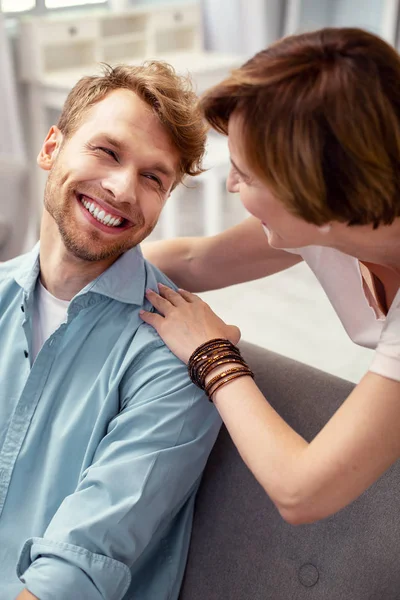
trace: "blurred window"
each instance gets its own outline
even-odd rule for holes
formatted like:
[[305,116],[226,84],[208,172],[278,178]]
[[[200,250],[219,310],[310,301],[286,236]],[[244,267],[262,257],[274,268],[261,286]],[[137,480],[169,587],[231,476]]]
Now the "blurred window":
[[45,0],[45,4],[46,8],[50,9],[55,8],[70,7],[86,5],[90,4],[94,4],[105,3],[107,0]]
[[36,0],[1,0],[1,8],[3,12],[21,12],[33,9],[36,3]]
[[34,13],[46,11],[48,9],[53,9],[73,7],[106,4],[107,0],[0,0],[0,7],[2,12],[7,13],[21,13],[27,11],[34,12]]

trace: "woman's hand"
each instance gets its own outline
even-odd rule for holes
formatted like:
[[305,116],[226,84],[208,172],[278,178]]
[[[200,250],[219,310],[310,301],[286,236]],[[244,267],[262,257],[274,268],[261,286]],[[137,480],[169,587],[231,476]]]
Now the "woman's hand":
[[146,297],[160,314],[140,310],[140,317],[147,323],[154,327],[160,336],[173,353],[186,364],[194,350],[206,341],[215,338],[222,338],[229,339],[232,343],[237,344],[240,338],[240,331],[238,327],[232,325],[228,325],[213,312],[209,306],[196,295],[183,290],[177,292],[159,283],[159,294],[150,290],[146,290]]

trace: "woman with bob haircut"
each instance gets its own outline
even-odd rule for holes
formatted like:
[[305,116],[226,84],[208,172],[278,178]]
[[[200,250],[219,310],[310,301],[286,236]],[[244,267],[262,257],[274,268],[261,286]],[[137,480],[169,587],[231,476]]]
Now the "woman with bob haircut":
[[[373,34],[355,28],[328,28],[282,39],[254,57],[206,94],[201,101],[206,120],[218,131],[228,135],[232,166],[227,183],[228,191],[240,192],[241,200],[252,216],[241,224],[212,238],[182,238],[145,245],[144,254],[183,289],[178,293],[161,286],[159,295],[150,292],[147,296],[159,313],[145,312],[142,319],[154,327],[175,354],[188,364],[192,381],[203,387],[222,417],[244,461],[276,505],[284,519],[294,524],[311,522],[329,516],[354,500],[400,457],[400,163],[400,57],[392,47]],[[226,325],[194,292],[213,289],[267,276],[292,266],[303,259],[315,273],[353,342],[376,350],[370,369],[318,435],[309,444],[274,411],[253,381],[252,374],[234,343],[239,340],[238,328]]]

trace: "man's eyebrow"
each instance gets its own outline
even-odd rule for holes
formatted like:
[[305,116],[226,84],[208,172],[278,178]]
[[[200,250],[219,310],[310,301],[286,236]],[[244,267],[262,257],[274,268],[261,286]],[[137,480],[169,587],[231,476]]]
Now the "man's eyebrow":
[[126,149],[126,147],[123,143],[109,135],[104,133],[100,133],[95,137],[103,138],[108,144],[112,146],[116,149],[121,151]]
[[242,177],[247,178],[248,176],[240,170],[231,157],[230,156],[230,161],[235,170],[239,173]]
[[153,170],[165,175],[166,177],[174,179],[176,176],[176,172],[168,167],[164,164],[159,162],[154,164],[150,167],[150,170]]
[[[155,163],[156,164],[150,165],[149,169],[156,171],[164,175],[169,178],[174,179],[176,178],[176,172],[160,161]],[[127,145],[120,141],[114,138],[108,134],[103,133],[98,135],[98,137],[103,138],[108,144],[112,146],[117,150],[121,152],[128,150]]]

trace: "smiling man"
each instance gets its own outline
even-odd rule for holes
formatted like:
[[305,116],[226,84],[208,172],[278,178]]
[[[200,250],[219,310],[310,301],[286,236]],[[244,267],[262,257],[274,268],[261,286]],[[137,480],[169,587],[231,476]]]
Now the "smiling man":
[[152,230],[171,191],[186,173],[198,174],[204,149],[205,130],[188,85],[165,64],[153,63],[140,67],[117,67],[100,76],[83,78],[71,91],[57,127],[51,128],[38,157],[39,166],[48,172],[39,245],[31,253],[0,265],[0,373],[0,599],[79,600],[170,600],[177,599],[188,546],[195,491],[220,425],[218,416],[201,391],[190,382],[185,365],[172,355],[155,332],[141,321],[139,311],[146,307],[145,290],[169,281],[144,260],[138,245]]

